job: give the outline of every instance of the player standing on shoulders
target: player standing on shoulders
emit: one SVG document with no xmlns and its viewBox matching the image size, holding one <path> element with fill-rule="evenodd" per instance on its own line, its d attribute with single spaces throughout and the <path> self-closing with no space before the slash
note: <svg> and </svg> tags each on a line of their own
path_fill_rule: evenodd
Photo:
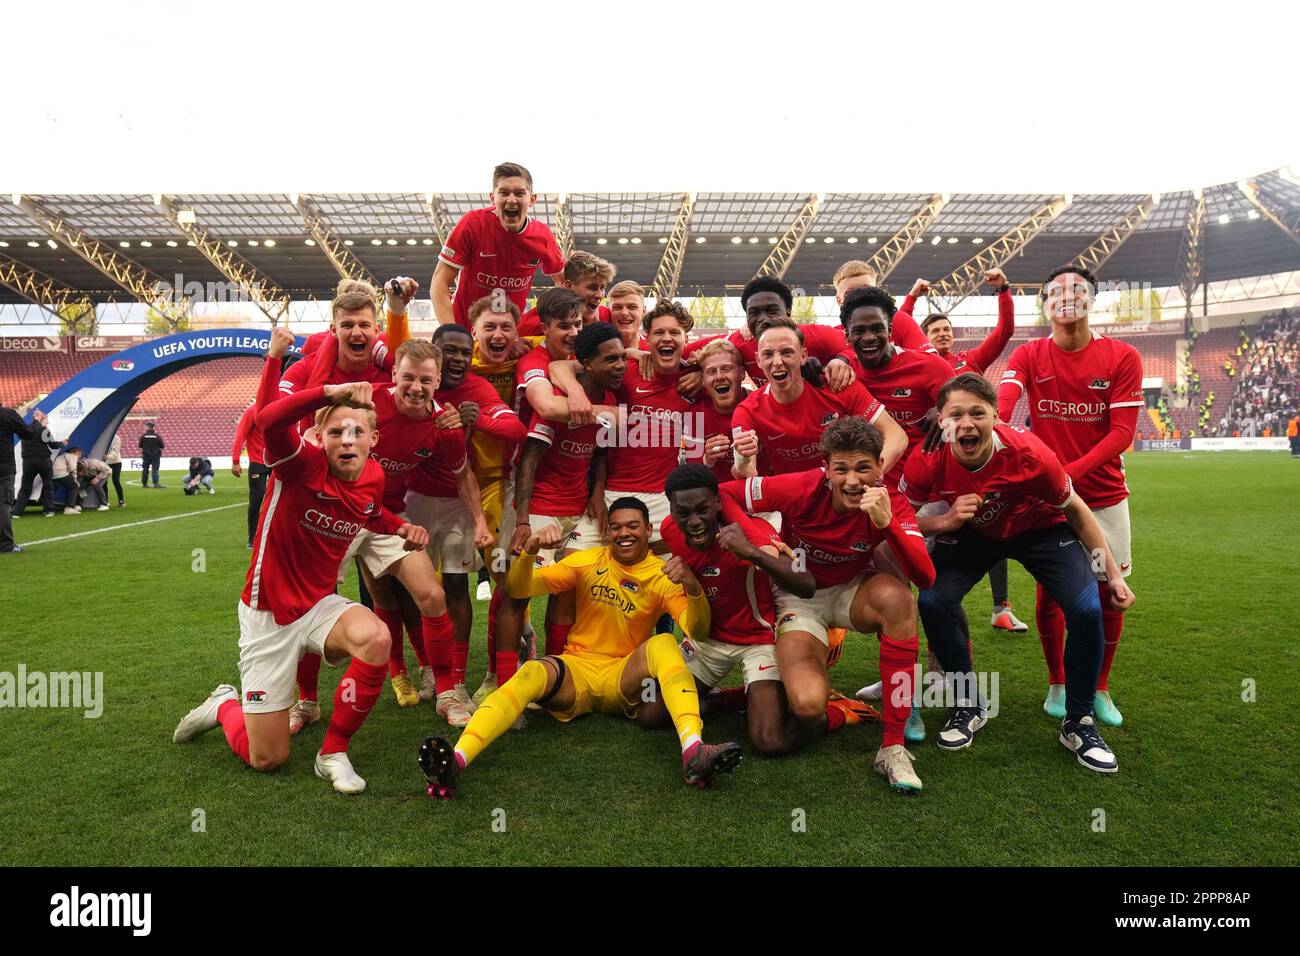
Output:
<svg viewBox="0 0 1300 956">
<path fill-rule="evenodd" d="M 996 422 L 996 395 L 990 383 L 974 373 L 963 373 L 946 384 L 940 396 L 942 418 L 951 440 L 933 452 L 920 452 L 908 460 L 901 489 L 914 507 L 941 500 L 950 506 L 946 513 L 918 518 L 922 532 L 936 535 L 932 558 L 935 569 L 934 585 L 920 593 L 918 604 L 928 640 L 954 684 L 957 697 L 936 743 L 944 750 L 966 749 L 986 722 L 986 707 L 973 672 L 968 642 L 956 613 L 964 596 L 996 560 L 1017 560 L 1064 610 L 1069 633 L 1064 653 L 1065 710 L 1059 740 L 1089 769 L 1107 774 L 1118 769 L 1117 760 L 1096 729 L 1092 711 L 1102 651 L 1102 612 L 1093 568 L 1104 568 L 1113 583 L 1107 599 L 1118 611 L 1133 605 L 1134 597 L 1123 580 L 1099 523 L 1077 493 L 1055 454 L 1033 433 Z"/>
<path fill-rule="evenodd" d="M 371 711 L 382 690 L 390 644 L 388 629 L 372 612 L 334 593 L 338 568 L 355 536 L 363 529 L 400 538 L 406 550 L 421 550 L 428 542 L 423 529 L 403 521 L 382 506 L 384 473 L 368 456 L 377 442 L 370 382 L 317 387 L 272 404 L 259 414 L 272 476 L 254 543 L 254 552 L 239 605 L 241 694 L 231 685 L 221 685 L 178 723 L 172 739 L 180 744 L 222 725 L 230 748 L 248 765 L 260 771 L 272 771 L 289 760 L 290 740 L 288 713 L 294 697 L 295 666 L 301 653 L 310 650 L 335 664 L 353 658 L 337 690 L 328 730 L 315 762 L 315 773 L 343 793 L 359 793 L 367 786 L 348 761 L 348 743 Z M 321 446 L 308 445 L 296 432 L 295 421 L 312 411 Z"/>
<path fill-rule="evenodd" d="M 1122 454 L 1132 443 L 1139 411 L 1144 407 L 1141 357 L 1133 345 L 1092 332 L 1087 315 L 1097 289 L 1097 278 L 1084 267 L 1069 265 L 1052 270 L 1041 291 L 1045 312 L 1052 325 L 1051 335 L 1022 344 L 1012 353 L 998 390 L 998 414 L 1009 421 L 1021 394 L 1027 396 L 1032 432 L 1054 451 L 1075 484 L 1075 491 L 1094 513 L 1116 558 L 1119 576 L 1131 574 L 1131 529 Z M 1062 657 L 1066 622 L 1061 608 L 1040 585 L 1037 603 L 1037 624 L 1049 672 L 1049 693 L 1043 709 L 1054 718 L 1062 715 L 1064 671 Z M 1125 620 L 1122 606 L 1110 599 L 1116 580 L 1098 566 L 1105 644 L 1095 702 L 1097 720 L 1108 726 L 1119 726 L 1123 720 L 1109 693 L 1108 679 Z"/>
</svg>

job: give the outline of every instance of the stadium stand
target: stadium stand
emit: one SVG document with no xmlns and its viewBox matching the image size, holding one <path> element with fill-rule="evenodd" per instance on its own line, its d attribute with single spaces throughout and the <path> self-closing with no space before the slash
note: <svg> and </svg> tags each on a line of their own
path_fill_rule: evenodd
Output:
<svg viewBox="0 0 1300 956">
<path fill-rule="evenodd" d="M 1222 380 L 1220 395 L 1224 396 L 1211 411 L 1211 426 L 1215 434 L 1226 435 L 1278 435 L 1285 434 L 1285 422 L 1295 415 L 1297 406 L 1297 368 L 1300 363 L 1300 317 L 1286 310 L 1266 316 L 1253 336 L 1245 328 L 1217 330 L 1232 333 L 1235 341 L 1213 357 L 1215 374 Z"/>
<path fill-rule="evenodd" d="M 216 360 L 184 370 L 152 386 L 143 393 L 119 430 L 124 456 L 138 456 L 138 440 L 147 421 L 154 421 L 167 446 L 166 454 L 181 456 L 223 456 L 229 454 L 236 426 L 245 407 L 256 392 L 261 366 L 259 360 L 248 358 L 229 358 Z"/>
<path fill-rule="evenodd" d="M 35 351 L 31 352 L 0 352 L 0 404 L 11 407 L 19 406 L 52 391 L 69 378 L 105 357 L 105 353 L 73 353 Z"/>
</svg>

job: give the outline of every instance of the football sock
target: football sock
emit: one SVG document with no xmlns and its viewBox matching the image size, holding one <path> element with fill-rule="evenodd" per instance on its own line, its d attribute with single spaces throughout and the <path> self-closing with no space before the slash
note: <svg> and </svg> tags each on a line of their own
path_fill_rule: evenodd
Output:
<svg viewBox="0 0 1300 956">
<path fill-rule="evenodd" d="M 495 643 L 495 639 L 497 623 L 497 614 L 505 595 L 505 587 L 496 587 L 489 602 L 488 614 L 487 640 L 486 645 L 488 657 L 488 671 L 495 671 L 497 664 L 497 653 Z"/>
<path fill-rule="evenodd" d="M 678 644 L 671 634 L 657 633 L 645 644 L 648 675 L 657 679 L 663 698 L 679 737 L 684 752 L 701 740 L 703 725 L 699 710 L 699 700 L 694 678 L 684 663 Z"/>
<path fill-rule="evenodd" d="M 573 624 L 547 624 L 546 631 L 545 652 L 547 656 L 556 656 L 564 652 L 569 632 Z"/>
<path fill-rule="evenodd" d="M 1068 634 L 1064 650 L 1066 701 L 1066 714 L 1069 719 L 1078 719 L 1093 712 L 1094 698 L 1104 645 L 1103 619 L 1097 589 L 1090 585 L 1065 610 Z"/>
<path fill-rule="evenodd" d="M 1008 600 L 1008 562 L 1004 559 L 995 563 L 990 569 L 988 575 L 991 589 L 994 608 L 1004 608 Z"/>
<path fill-rule="evenodd" d="M 453 628 L 449 617 L 445 612 L 438 616 L 423 616 L 422 621 L 423 634 L 428 656 L 434 671 L 436 694 L 454 689 L 452 678 L 452 658 Z"/>
<path fill-rule="evenodd" d="M 451 682 L 453 687 L 464 683 L 469 647 L 468 641 L 453 641 L 451 648 Z"/>
<path fill-rule="evenodd" d="M 403 633 L 403 623 L 400 610 L 381 607 L 375 607 L 374 612 L 387 628 L 390 636 L 390 653 L 388 665 L 388 671 L 390 678 L 407 671 L 407 667 L 404 656 Z"/>
<path fill-rule="evenodd" d="M 518 655 L 515 650 L 508 651 L 496 651 L 494 655 L 495 659 L 495 670 L 499 687 L 514 677 L 518 668 Z"/>
<path fill-rule="evenodd" d="M 306 652 L 297 664 L 296 675 L 300 699 L 316 702 L 318 698 L 318 677 L 322 660 L 321 655 L 310 652 Z"/>
<path fill-rule="evenodd" d="M 240 700 L 233 699 L 222 702 L 217 712 L 217 720 L 222 726 L 227 741 L 232 751 L 244 762 L 251 765 L 247 730 Z"/>
<path fill-rule="evenodd" d="M 462 768 L 472 762 L 482 751 L 511 727 L 523 712 L 527 704 L 543 697 L 548 681 L 547 667 L 536 660 L 524 664 L 512 678 L 483 700 L 456 742 L 455 751 Z"/>
<path fill-rule="evenodd" d="M 881 706 L 883 730 L 882 747 L 904 743 L 904 729 L 910 713 L 913 695 L 914 673 L 918 650 L 918 637 L 897 638 L 882 634 L 880 639 L 879 668 L 883 683 Z"/>
<path fill-rule="evenodd" d="M 1060 606 L 1056 603 L 1040 584 L 1037 589 L 1035 616 L 1041 644 L 1049 673 L 1049 684 L 1065 684 L 1064 658 L 1065 618 Z"/>
<path fill-rule="evenodd" d="M 725 688 L 701 698 L 701 706 L 711 714 L 718 713 L 736 713 L 746 710 L 747 693 L 744 687 L 734 687 L 732 688 Z"/>
<path fill-rule="evenodd" d="M 1104 636 L 1105 641 L 1097 689 L 1101 691 L 1108 691 L 1108 678 L 1122 632 L 1125 612 L 1116 610 L 1110 604 L 1111 593 L 1107 584 L 1099 583 L 1099 596 L 1101 605 Z"/>
<path fill-rule="evenodd" d="M 418 633 L 408 625 L 405 630 L 410 644 L 416 655 L 419 666 L 422 667 L 430 666 L 430 660 L 428 655 L 422 627 Z M 395 638 L 395 643 L 400 643 L 399 639 Z"/>
<path fill-rule="evenodd" d="M 360 727 L 379 698 L 387 672 L 385 665 L 369 663 L 353 657 L 335 693 L 333 710 L 320 753 L 325 754 L 347 751 L 351 738 Z"/>
</svg>

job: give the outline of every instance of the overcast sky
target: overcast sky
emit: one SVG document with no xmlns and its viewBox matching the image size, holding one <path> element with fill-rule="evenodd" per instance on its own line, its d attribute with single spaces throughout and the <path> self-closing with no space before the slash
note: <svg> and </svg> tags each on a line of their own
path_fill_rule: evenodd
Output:
<svg viewBox="0 0 1300 956">
<path fill-rule="evenodd" d="M 0 150 L 0 191 L 13 192 L 362 192 L 487 191 L 491 165 L 507 158 L 530 166 L 539 191 L 1165 192 L 1231 181 L 1290 163 L 1300 172 L 1298 5 L 1253 2 L 1160 4 L 1092 2 L 1047 15 L 1041 3 L 913 3 L 891 13 L 869 3 L 546 2 L 489 0 L 449 13 L 447 3 L 359 2 L 24 2 L 5 5 L 3 70 L 8 94 Z"/>
</svg>

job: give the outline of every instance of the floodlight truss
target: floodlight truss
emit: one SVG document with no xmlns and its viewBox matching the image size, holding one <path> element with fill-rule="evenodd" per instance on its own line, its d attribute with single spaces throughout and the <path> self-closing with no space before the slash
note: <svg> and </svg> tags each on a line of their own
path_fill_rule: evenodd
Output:
<svg viewBox="0 0 1300 956">
<path fill-rule="evenodd" d="M 1289 212 L 1281 204 L 1276 204 L 1262 192 L 1257 181 L 1247 181 L 1239 184 L 1240 191 L 1261 215 L 1290 237 L 1294 241 L 1300 244 L 1300 214 L 1293 210 Z"/>
<path fill-rule="evenodd" d="M 1183 295 L 1185 306 L 1185 320 L 1189 322 L 1193 317 L 1193 298 L 1201 279 L 1203 244 L 1203 229 L 1206 206 L 1204 194 L 1195 197 L 1189 210 L 1183 233 L 1179 288 Z"/>
<path fill-rule="evenodd" d="M 178 322 L 189 315 L 191 301 L 178 290 L 168 293 L 169 287 L 162 278 L 71 224 L 60 215 L 49 210 L 25 195 L 17 204 L 34 222 L 115 284 L 151 307 L 169 321 Z"/>
<path fill-rule="evenodd" d="M 575 247 L 570 200 L 567 195 L 561 195 L 557 199 L 555 207 L 555 227 L 554 236 L 562 254 L 566 261 L 572 257 Z"/>
<path fill-rule="evenodd" d="M 378 281 L 335 233 L 318 207 L 307 196 L 299 195 L 296 204 L 299 214 L 316 245 L 328 259 L 341 278 L 360 280 L 378 288 Z"/>
<path fill-rule="evenodd" d="M 882 285 L 911 247 L 915 245 L 941 212 L 947 202 L 943 194 L 933 194 L 908 221 L 905 225 L 886 241 L 868 261 L 878 274 L 877 284 Z"/>
<path fill-rule="evenodd" d="M 681 276 L 695 198 L 695 193 L 685 193 L 650 289 L 647 295 L 657 301 L 661 299 L 671 299 L 676 293 Z"/>
<path fill-rule="evenodd" d="M 1137 228 L 1150 214 L 1156 203 L 1154 197 L 1148 196 L 1110 227 L 1092 243 L 1075 257 L 1074 262 L 1086 268 L 1096 275 L 1102 266 L 1132 234 Z"/>
<path fill-rule="evenodd" d="M 85 307 L 94 310 L 94 303 L 88 296 L 8 256 L 0 254 L 0 284 L 33 303 L 62 318 L 57 310 L 65 308 Z"/>
<path fill-rule="evenodd" d="M 930 308 L 947 314 L 967 297 L 975 293 L 983 282 L 984 271 L 1002 266 L 1014 256 L 1019 253 L 1071 204 L 1065 196 L 1057 196 L 1036 210 L 1006 233 L 983 247 L 979 253 L 967 260 L 951 273 L 931 286 L 928 295 Z"/>
<path fill-rule="evenodd" d="M 438 194 L 431 194 L 430 200 L 426 205 L 427 214 L 433 227 L 440 246 L 445 246 L 449 239 L 455 223 L 442 196 Z"/>
<path fill-rule="evenodd" d="M 778 240 L 755 273 L 754 278 L 766 276 L 782 279 L 796 256 L 818 215 L 823 198 L 821 194 L 813 194 L 808 196 L 799 211 Z"/>
<path fill-rule="evenodd" d="M 179 209 L 170 196 L 159 196 L 157 205 L 175 229 L 185 236 L 202 255 L 260 309 L 267 316 L 273 328 L 288 311 L 292 297 L 252 264 L 237 254 L 224 242 L 214 237 L 192 222 L 181 218 Z"/>
</svg>

